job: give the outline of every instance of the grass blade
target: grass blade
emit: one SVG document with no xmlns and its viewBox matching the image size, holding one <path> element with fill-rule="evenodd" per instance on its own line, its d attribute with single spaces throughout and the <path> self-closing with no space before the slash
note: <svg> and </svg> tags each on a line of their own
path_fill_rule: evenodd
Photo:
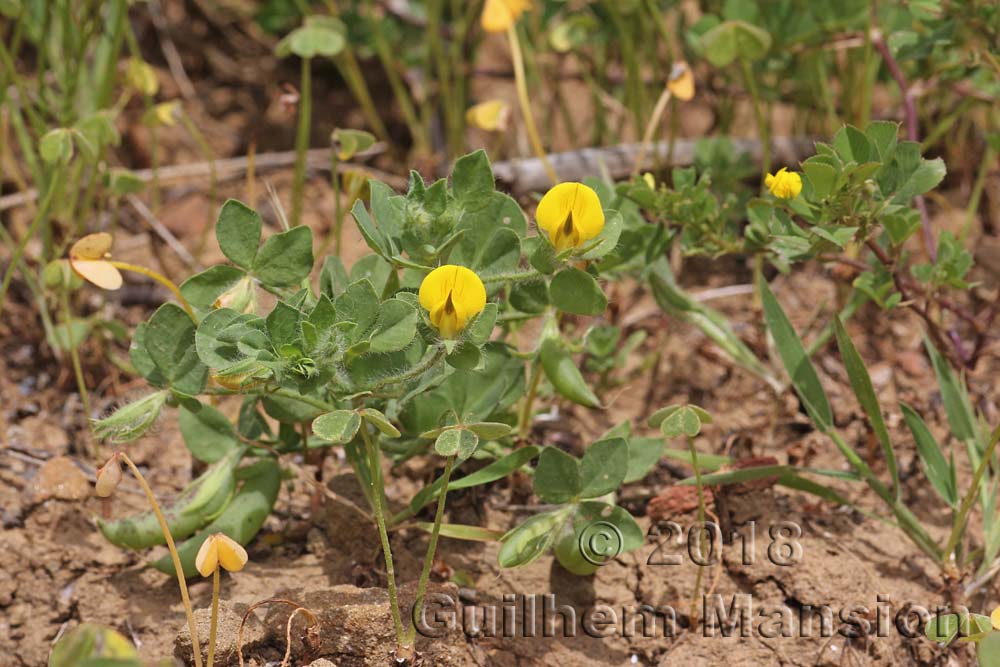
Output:
<svg viewBox="0 0 1000 667">
<path fill-rule="evenodd" d="M 861 406 L 868 417 L 874 432 L 881 446 L 892 482 L 893 493 L 898 497 L 899 493 L 899 476 L 897 462 L 885 421 L 868 372 L 858 352 L 839 317 L 835 316 L 833 320 L 834 331 L 842 359 L 846 368 L 851 386 Z"/>
</svg>

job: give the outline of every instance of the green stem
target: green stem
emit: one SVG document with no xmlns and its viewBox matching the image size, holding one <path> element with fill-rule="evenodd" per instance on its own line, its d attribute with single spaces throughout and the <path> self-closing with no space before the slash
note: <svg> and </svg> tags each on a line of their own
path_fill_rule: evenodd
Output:
<svg viewBox="0 0 1000 667">
<path fill-rule="evenodd" d="M 959 512 L 955 516 L 951 533 L 941 556 L 941 560 L 946 563 L 955 551 L 965 529 L 965 525 L 986 471 L 991 464 L 1000 438 L 1000 425 L 998 425 L 993 432 L 984 454 L 979 463 L 974 473 L 973 479 L 960 506 Z"/>
<path fill-rule="evenodd" d="M 758 87 L 749 62 L 745 58 L 740 61 L 745 82 L 752 99 L 754 113 L 759 136 L 761 141 L 762 171 L 765 175 L 770 172 L 771 166 L 770 128 L 766 121 Z"/>
<path fill-rule="evenodd" d="M 406 646 L 406 636 L 401 618 L 392 553 L 387 533 L 385 517 L 386 511 L 384 505 L 385 501 L 381 461 L 381 454 L 377 434 L 374 440 L 369 432 L 367 424 L 362 424 L 361 432 L 369 459 L 370 477 L 370 489 L 373 500 L 373 508 L 380 538 L 387 574 L 387 585 L 392 615 L 398 647 Z"/>
<path fill-rule="evenodd" d="M 688 436 L 687 441 L 692 458 L 692 465 L 695 473 L 698 503 L 698 517 L 699 531 L 705 530 L 705 518 L 706 514 L 705 507 L 702 480 L 698 456 L 693 437 Z M 700 590 L 703 571 L 703 566 L 699 563 L 695 582 L 691 604 L 690 617 L 693 624 L 697 608 L 696 601 Z M 699 539 L 699 559 L 703 561 L 703 555 L 701 549 L 703 539 Z M 704 531 L 700 534 L 704 536 Z"/>
<path fill-rule="evenodd" d="M 430 541 L 418 583 L 416 598 L 413 610 L 414 622 L 410 630 L 407 643 L 412 645 L 416 632 L 416 620 L 421 609 L 429 579 L 440 531 L 448 486 L 453 469 L 455 456 L 447 456 L 441 491 L 438 500 Z"/>
<path fill-rule="evenodd" d="M 340 258 L 342 254 L 342 238 L 343 218 L 342 203 L 341 182 L 338 171 L 338 156 L 336 148 L 331 150 L 331 174 L 332 188 L 334 192 L 334 204 L 335 212 L 334 225 L 335 255 Z"/>
<path fill-rule="evenodd" d="M 528 437 L 530 430 L 533 405 L 542 374 L 540 361 L 537 358 L 532 361 L 527 393 L 522 404 L 519 414 L 517 432 L 519 437 L 523 439 Z"/>
<path fill-rule="evenodd" d="M 2 313 L 6 295 L 13 277 L 14 272 L 19 264 L 28 243 L 37 233 L 43 223 L 47 221 L 50 209 L 56 196 L 57 192 L 61 192 L 64 179 L 65 170 L 59 169 L 55 173 L 32 222 L 25 234 L 18 244 L 14 251 L 0 287 L 0 315 Z"/>
<path fill-rule="evenodd" d="M 312 108 L 311 81 L 311 58 L 301 58 L 301 69 L 299 109 L 296 137 L 296 156 L 293 185 L 291 227 L 299 226 L 301 222 L 306 165 L 306 159 L 310 136 L 310 128 Z"/>
<path fill-rule="evenodd" d="M 297 394 L 287 389 L 279 388 L 270 393 L 274 395 L 299 401 L 321 410 L 328 412 L 336 410 L 336 406 L 318 399 L 313 398 L 309 396 Z"/>
<path fill-rule="evenodd" d="M 69 296 L 69 288 L 65 285 L 62 290 L 62 301 L 64 325 L 67 345 L 70 355 L 76 381 L 87 423 L 92 416 L 89 396 L 84 378 L 77 345 L 73 338 L 72 315 Z"/>
<path fill-rule="evenodd" d="M 207 659 L 207 667 L 213 667 L 215 654 L 217 632 L 218 612 L 220 588 L 220 569 L 217 565 L 213 573 L 213 587 L 211 605 L 210 632 Z"/>
<path fill-rule="evenodd" d="M 527 281 L 542 278 L 541 274 L 533 270 L 527 271 L 518 271 L 494 274 L 482 277 L 483 284 L 489 284 L 507 282 L 516 282 Z"/>
<path fill-rule="evenodd" d="M 445 354 L 445 348 L 442 346 L 438 346 L 433 354 L 427 356 L 419 363 L 400 375 L 385 378 L 374 384 L 369 388 L 373 391 L 389 386 L 406 382 L 419 377 L 432 368 Z"/>
</svg>

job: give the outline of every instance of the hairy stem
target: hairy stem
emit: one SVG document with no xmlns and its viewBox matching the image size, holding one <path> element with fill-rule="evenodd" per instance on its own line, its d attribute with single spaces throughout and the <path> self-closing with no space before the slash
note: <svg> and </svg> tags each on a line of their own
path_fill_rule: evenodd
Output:
<svg viewBox="0 0 1000 667">
<path fill-rule="evenodd" d="M 220 587 L 220 569 L 217 565 L 213 573 L 213 586 L 211 606 L 210 631 L 207 659 L 207 667 L 213 667 L 215 654 L 217 631 L 218 611 Z"/>
</svg>

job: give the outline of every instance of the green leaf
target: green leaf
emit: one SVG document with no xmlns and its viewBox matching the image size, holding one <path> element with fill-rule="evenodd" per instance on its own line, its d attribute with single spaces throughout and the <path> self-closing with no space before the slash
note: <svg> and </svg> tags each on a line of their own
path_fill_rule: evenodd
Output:
<svg viewBox="0 0 1000 667">
<path fill-rule="evenodd" d="M 275 50 L 277 56 L 284 57 L 294 54 L 302 58 L 312 58 L 318 56 L 333 57 L 342 51 L 346 44 L 345 34 L 346 30 L 342 23 L 333 17 L 316 15 L 307 17 L 303 25 L 281 40 Z"/>
<path fill-rule="evenodd" d="M 695 411 L 688 406 L 682 406 L 668 415 L 660 424 L 660 429 L 664 436 L 669 438 L 681 436 L 694 437 L 700 432 L 702 423 Z"/>
<path fill-rule="evenodd" d="M 623 483 L 632 483 L 642 480 L 653 468 L 658 462 L 662 455 L 665 443 L 663 439 L 658 437 L 634 437 L 628 440 L 629 458 L 628 469 Z"/>
<path fill-rule="evenodd" d="M 417 311 L 408 303 L 399 299 L 389 299 L 379 306 L 378 315 L 373 334 L 370 340 L 370 351 L 375 352 L 392 352 L 404 349 L 411 343 L 416 335 L 416 327 L 418 319 Z"/>
<path fill-rule="evenodd" d="M 382 434 L 392 438 L 396 438 L 400 437 L 401 433 L 389 420 L 382 412 L 373 408 L 361 408 L 359 413 L 364 420 L 370 423 L 378 429 Z"/>
<path fill-rule="evenodd" d="M 307 227 L 296 227 L 288 231 L 271 236 L 260 249 L 253 263 L 253 274 L 264 284 L 271 287 L 289 287 L 299 283 L 311 273 L 313 263 L 312 244 L 312 231 Z"/>
<path fill-rule="evenodd" d="M 555 307 L 564 312 L 580 315 L 590 315 L 594 316 L 602 314 L 607 307 L 607 298 L 594 278 L 588 273 L 574 267 L 570 267 L 561 271 L 552 279 L 549 291 L 551 302 Z"/>
<path fill-rule="evenodd" d="M 214 407 L 194 401 L 179 408 L 178 422 L 185 444 L 195 458 L 206 463 L 213 463 L 221 459 L 231 450 L 240 445 L 239 438 L 233 425 L 227 417 Z"/>
<path fill-rule="evenodd" d="M 204 388 L 207 380 L 208 368 L 201 362 L 195 349 L 195 326 L 190 317 L 181 307 L 171 303 L 161 305 L 148 321 L 144 334 L 144 347 L 154 365 L 173 389 L 189 396 L 198 395 Z"/>
<path fill-rule="evenodd" d="M 817 374 L 798 336 L 766 281 L 761 281 L 760 288 L 766 322 L 779 354 L 797 392 L 802 400 L 805 407 L 821 431 L 827 432 L 833 425 L 832 411 Z"/>
<path fill-rule="evenodd" d="M 865 134 L 874 147 L 879 159 L 884 163 L 888 163 L 893 159 L 898 141 L 899 123 L 892 121 L 872 121 L 865 129 Z"/>
<path fill-rule="evenodd" d="M 554 338 L 546 338 L 542 343 L 539 353 L 539 358 L 546 376 L 559 394 L 572 401 L 588 407 L 600 407 L 600 401 L 587 384 L 575 362 L 559 340 Z"/>
<path fill-rule="evenodd" d="M 816 200 L 822 200 L 828 197 L 832 192 L 837 179 L 837 172 L 832 166 L 825 162 L 818 160 L 814 157 L 809 159 L 802 163 L 802 168 L 805 175 L 813 189 L 813 195 Z"/>
<path fill-rule="evenodd" d="M 227 258 L 235 264 L 245 269 L 252 268 L 261 242 L 262 220 L 258 213 L 240 201 L 229 199 L 222 205 L 216 225 L 216 235 L 220 248 Z"/>
<path fill-rule="evenodd" d="M 470 429 L 461 427 L 444 430 L 437 438 L 434 446 L 437 453 L 442 456 L 450 456 L 454 455 L 460 460 L 464 460 L 470 457 L 474 452 L 479 443 L 479 436 Z"/>
<path fill-rule="evenodd" d="M 959 440 L 965 442 L 978 440 L 977 430 L 975 425 L 976 421 L 964 386 L 959 380 L 949 366 L 947 361 L 929 339 L 925 337 L 925 346 L 935 372 L 949 425 L 954 436 Z"/>
<path fill-rule="evenodd" d="M 460 201 L 474 201 L 491 196 L 494 191 L 495 185 L 494 177 L 488 156 L 485 150 L 480 149 L 457 159 L 452 170 L 452 185 L 455 198 Z"/>
<path fill-rule="evenodd" d="M 769 51 L 772 41 L 770 34 L 761 28 L 741 20 L 732 20 L 721 23 L 702 35 L 699 45 L 708 60 L 716 67 L 725 67 L 737 59 L 749 61 L 760 59 Z"/>
<path fill-rule="evenodd" d="M 979 663 L 979 667 L 1000 667 L 1000 632 L 992 632 L 987 635 L 978 643 L 977 650 L 977 655 Z"/>
<path fill-rule="evenodd" d="M 312 431 L 319 437 L 337 444 L 344 444 L 350 442 L 356 435 L 361 425 L 361 416 L 354 410 L 338 410 L 321 415 L 312 421 Z"/>
<path fill-rule="evenodd" d="M 137 650 L 129 640 L 111 628 L 89 623 L 84 623 L 62 635 L 53 647 L 47 663 L 48 667 L 141 667 L 145 662 L 139 658 Z"/>
<path fill-rule="evenodd" d="M 957 507 L 958 501 L 958 493 L 955 485 L 954 470 L 947 462 L 940 446 L 919 414 L 910 406 L 904 403 L 899 403 L 907 426 L 913 436 L 921 463 L 927 477 L 939 495 L 952 507 Z"/>
<path fill-rule="evenodd" d="M 261 399 L 262 406 L 267 414 L 282 423 L 296 425 L 306 422 L 311 422 L 321 414 L 322 410 L 314 405 L 298 399 L 293 396 L 268 395 Z"/>
<path fill-rule="evenodd" d="M 439 536 L 469 541 L 486 542 L 493 542 L 498 541 L 503 538 L 504 532 L 489 529 L 477 526 L 459 524 L 441 523 L 438 528 Z M 418 528 L 432 534 L 434 528 L 434 524 L 429 522 L 415 522 L 414 525 Z"/>
<path fill-rule="evenodd" d="M 589 242 L 583 253 L 579 255 L 580 259 L 589 260 L 600 259 L 615 249 L 617 245 L 624 226 L 624 219 L 619 211 L 605 211 L 605 224 L 598 236 Z"/>
<path fill-rule="evenodd" d="M 853 126 L 845 125 L 835 135 L 832 143 L 840 158 L 845 162 L 853 161 L 860 165 L 871 161 L 878 157 L 874 153 L 872 145 L 865 134 Z"/>
<path fill-rule="evenodd" d="M 533 487 L 535 493 L 543 502 L 557 504 L 566 503 L 578 497 L 581 491 L 580 464 L 576 458 L 554 447 L 545 447 L 541 452 L 536 468 Z"/>
<path fill-rule="evenodd" d="M 476 433 L 482 440 L 495 440 L 504 437 L 510 433 L 512 429 L 510 425 L 504 423 L 494 422 L 474 422 L 476 423 L 467 424 L 466 427 Z"/>
<path fill-rule="evenodd" d="M 836 340 L 853 390 L 861 406 L 867 415 L 881 447 L 892 482 L 892 487 L 898 494 L 899 488 L 899 475 L 896 458 L 887 428 L 868 372 L 860 356 L 839 317 L 835 315 L 833 321 Z"/>
<path fill-rule="evenodd" d="M 580 488 L 580 498 L 596 498 L 617 490 L 623 482 L 628 470 L 629 456 L 629 446 L 625 439 L 619 438 L 614 438 L 596 442 L 587 449 L 579 465 Z"/>
<path fill-rule="evenodd" d="M 355 155 L 368 149 L 374 145 L 376 137 L 368 132 L 354 129 L 336 128 L 331 136 L 337 155 L 338 160 L 344 161 L 352 159 Z"/>
<path fill-rule="evenodd" d="M 183 296 L 192 305 L 207 309 L 213 307 L 222 296 L 237 286 L 247 276 L 241 269 L 226 265 L 216 265 L 200 273 L 193 275 L 181 284 L 180 289 Z M 250 294 L 250 285 L 246 294 Z"/>
<path fill-rule="evenodd" d="M 542 313 L 549 304 L 548 285 L 543 279 L 515 283 L 510 290 L 508 300 L 511 306 L 524 313 L 531 314 Z"/>
<path fill-rule="evenodd" d="M 531 517 L 504 535 L 498 557 L 499 564 L 503 567 L 510 568 L 524 566 L 534 561 L 550 549 L 560 528 L 570 516 L 566 508 L 551 512 L 547 512 Z"/>
<path fill-rule="evenodd" d="M 45 163 L 52 165 L 56 164 L 63 165 L 67 165 L 71 161 L 73 154 L 73 144 L 71 130 L 64 128 L 58 128 L 50 131 L 41 138 L 39 145 L 39 153 Z"/>
</svg>

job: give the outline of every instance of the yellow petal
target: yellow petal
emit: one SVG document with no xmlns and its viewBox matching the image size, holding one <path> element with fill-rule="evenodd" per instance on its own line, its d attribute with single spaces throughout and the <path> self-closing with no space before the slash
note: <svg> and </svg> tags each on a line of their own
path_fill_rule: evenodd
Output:
<svg viewBox="0 0 1000 667">
<path fill-rule="evenodd" d="M 463 329 L 469 320 L 484 309 L 486 302 L 486 291 L 482 281 L 476 273 L 465 267 L 454 265 L 444 265 L 435 269 L 425 277 L 421 284 L 418 297 L 421 306 L 427 310 L 432 323 L 443 337 L 450 338 Z"/>
<path fill-rule="evenodd" d="M 487 32 L 506 32 L 517 20 L 520 16 L 530 5 L 529 0 L 486 0 L 481 19 L 482 28 Z"/>
<path fill-rule="evenodd" d="M 683 101 L 687 101 L 693 98 L 695 93 L 695 87 L 693 74 L 687 63 L 683 61 L 679 61 L 673 65 L 668 82 L 668 88 L 673 96 L 678 99 Z"/>
<path fill-rule="evenodd" d="M 597 236 L 604 227 L 605 217 L 599 198 L 594 190 L 583 184 L 570 182 L 557 185 L 548 191 L 539 204 L 536 211 L 536 220 L 539 227 L 544 230 L 553 246 L 559 251 L 572 247 L 578 247 Z"/>
<path fill-rule="evenodd" d="M 109 252 L 113 243 L 113 237 L 105 231 L 84 236 L 75 242 L 70 249 L 69 254 L 71 260 L 81 259 L 84 260 L 92 260 L 103 259 Z"/>
<path fill-rule="evenodd" d="M 224 534 L 220 533 L 214 536 L 217 542 L 218 556 L 218 560 L 222 567 L 231 572 L 236 572 L 242 570 L 248 560 L 248 555 L 244 547 L 234 540 Z"/>
<path fill-rule="evenodd" d="M 203 577 L 211 576 L 218 567 L 219 563 L 219 553 L 218 542 L 215 535 L 210 535 L 202 544 L 196 556 L 195 563 L 196 568 Z"/>
<path fill-rule="evenodd" d="M 1000 630 L 1000 605 L 992 611 L 990 618 L 991 618 L 992 625 L 995 630 Z"/>
<path fill-rule="evenodd" d="M 466 120 L 468 124 L 486 131 L 492 131 L 505 130 L 509 122 L 510 110 L 507 104 L 501 100 L 490 100 L 470 107 L 466 113 Z"/>
<path fill-rule="evenodd" d="M 765 185 L 774 196 L 784 199 L 792 199 L 798 196 L 802 188 L 802 183 L 800 175 L 795 172 L 788 172 L 787 168 L 782 168 L 772 176 L 769 173 L 765 178 Z"/>
<path fill-rule="evenodd" d="M 81 277 L 99 287 L 109 290 L 117 290 L 122 286 L 123 282 L 121 274 L 115 266 L 105 260 L 70 260 L 71 268 Z"/>
</svg>

